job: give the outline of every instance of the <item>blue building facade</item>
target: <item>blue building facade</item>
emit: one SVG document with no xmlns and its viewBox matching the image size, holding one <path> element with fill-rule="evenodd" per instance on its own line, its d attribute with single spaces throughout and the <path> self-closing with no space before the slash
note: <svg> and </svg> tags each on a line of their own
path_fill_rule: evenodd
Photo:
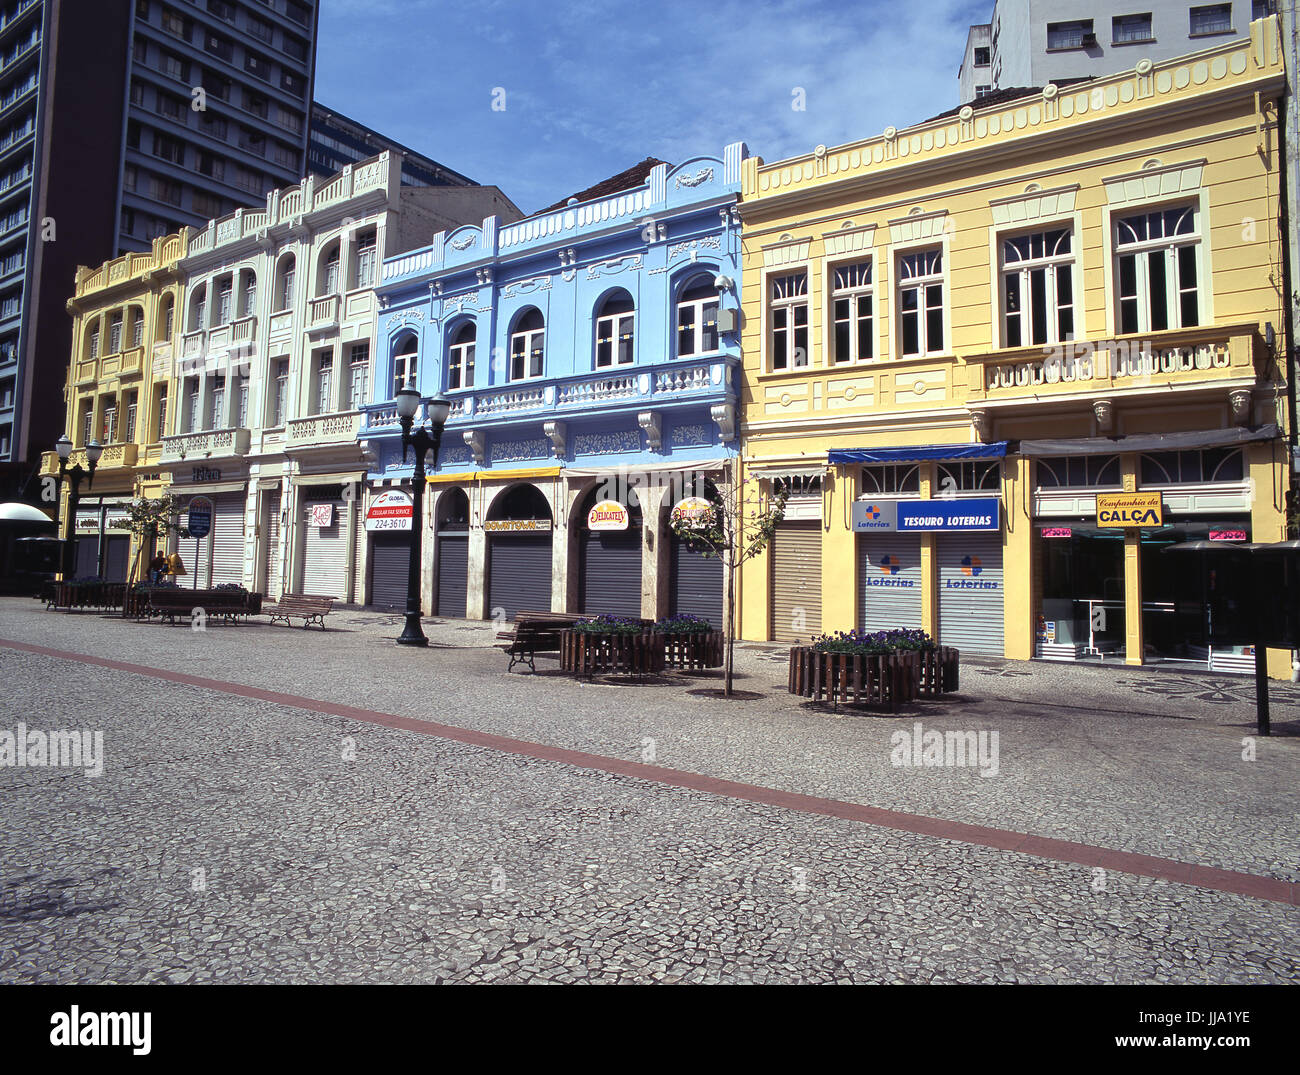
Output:
<svg viewBox="0 0 1300 1075">
<path fill-rule="evenodd" d="M 396 486 L 409 488 L 414 460 L 403 460 L 393 395 L 409 382 L 427 398 L 441 392 L 454 401 L 437 465 L 425 492 L 425 611 L 450 617 L 508 618 L 521 609 L 623 614 L 651 618 L 683 612 L 721 618 L 722 570 L 677 543 L 667 524 L 672 505 L 705 478 L 723 478 L 735 457 L 740 362 L 740 169 L 748 148 L 735 142 L 721 155 L 654 167 L 642 185 L 500 226 L 495 218 L 435 236 L 432 245 L 383 262 L 373 384 L 359 438 L 370 463 L 367 502 Z M 401 606 L 408 534 L 374 529 L 367 543 L 367 603 Z"/>
</svg>

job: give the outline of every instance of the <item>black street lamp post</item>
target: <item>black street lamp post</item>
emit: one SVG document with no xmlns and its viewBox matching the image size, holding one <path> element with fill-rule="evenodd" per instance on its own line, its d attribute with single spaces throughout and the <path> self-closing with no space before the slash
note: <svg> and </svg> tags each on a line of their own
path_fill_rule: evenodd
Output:
<svg viewBox="0 0 1300 1075">
<path fill-rule="evenodd" d="M 421 574 L 422 506 L 426 474 L 425 455 L 432 452 L 432 467 L 436 469 L 440 443 L 451 405 L 449 400 L 439 394 L 428 401 L 426 412 L 430 425 L 413 430 L 415 416 L 421 401 L 419 391 L 407 386 L 396 393 L 396 403 L 402 431 L 403 463 L 408 446 L 415 449 L 415 467 L 413 477 L 413 511 L 408 572 L 408 588 L 404 630 L 396 641 L 399 645 L 428 646 L 421 624 L 420 582 Z"/>
<path fill-rule="evenodd" d="M 81 481 L 87 478 L 87 488 L 93 487 L 93 476 L 102 453 L 102 446 L 93 439 L 85 447 L 88 468 L 83 468 L 79 463 L 71 467 L 66 466 L 73 449 L 72 442 L 65 432 L 56 443 L 56 449 L 59 460 L 59 483 L 70 480 L 71 488 L 68 502 L 66 532 L 68 536 L 63 547 L 63 575 L 66 582 L 72 572 L 72 554 L 75 529 L 76 510 L 79 499 Z"/>
</svg>

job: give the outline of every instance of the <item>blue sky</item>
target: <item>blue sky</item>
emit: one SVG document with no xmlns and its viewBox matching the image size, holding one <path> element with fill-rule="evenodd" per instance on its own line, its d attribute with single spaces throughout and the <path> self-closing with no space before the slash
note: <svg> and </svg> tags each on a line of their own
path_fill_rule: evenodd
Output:
<svg viewBox="0 0 1300 1075">
<path fill-rule="evenodd" d="M 316 97 L 325 104 L 477 180 L 496 184 L 528 214 L 651 156 L 678 163 L 741 139 L 768 161 L 877 134 L 891 124 L 902 128 L 958 104 L 957 72 L 969 24 L 989 18 L 993 0 L 914 0 L 903 2 L 826 0 L 613 2 L 524 0 L 321 0 Z M 504 111 L 492 110 L 494 89 L 505 89 Z M 793 109 L 796 87 L 804 91 L 806 110 Z"/>
</svg>

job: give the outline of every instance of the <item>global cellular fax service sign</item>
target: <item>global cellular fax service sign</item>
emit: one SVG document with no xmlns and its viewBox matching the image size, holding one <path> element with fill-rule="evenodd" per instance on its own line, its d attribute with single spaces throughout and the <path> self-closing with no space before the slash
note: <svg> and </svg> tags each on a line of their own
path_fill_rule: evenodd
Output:
<svg viewBox="0 0 1300 1075">
<path fill-rule="evenodd" d="M 1000 529 L 1000 501 L 996 498 L 967 498 L 951 500 L 885 501 L 860 500 L 853 504 L 853 530 L 858 533 L 885 532 L 911 532 L 915 533 L 993 531 Z"/>
</svg>

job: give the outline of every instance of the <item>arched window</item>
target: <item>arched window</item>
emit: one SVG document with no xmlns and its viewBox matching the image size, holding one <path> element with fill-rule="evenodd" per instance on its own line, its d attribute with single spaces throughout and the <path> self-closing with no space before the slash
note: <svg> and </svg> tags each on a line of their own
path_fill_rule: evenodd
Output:
<svg viewBox="0 0 1300 1075">
<path fill-rule="evenodd" d="M 296 260 L 294 254 L 286 254 L 280 261 L 277 267 L 274 296 L 274 308 L 276 312 L 292 309 Z"/>
<path fill-rule="evenodd" d="M 251 269 L 243 269 L 240 274 L 239 307 L 238 317 L 242 318 L 251 316 L 255 314 L 257 287 L 256 273 Z"/>
<path fill-rule="evenodd" d="M 544 341 L 545 335 L 544 320 L 541 311 L 534 307 L 529 309 L 516 321 L 514 330 L 510 338 L 510 381 L 519 381 L 541 377 L 544 369 Z"/>
<path fill-rule="evenodd" d="M 340 242 L 336 240 L 322 252 L 319 265 L 316 293 L 318 297 L 324 297 L 337 293 L 340 286 Z"/>
<path fill-rule="evenodd" d="M 718 351 L 718 333 L 717 328 L 719 297 L 711 277 L 700 275 L 688 281 L 677 304 L 677 357 L 688 357 Z"/>
<path fill-rule="evenodd" d="M 618 289 L 607 296 L 599 309 L 596 320 L 596 353 L 595 364 L 597 368 L 631 364 L 634 358 L 633 347 L 635 314 L 633 299 L 627 291 Z"/>
<path fill-rule="evenodd" d="M 175 299 L 173 295 L 168 294 L 163 297 L 160 305 L 158 321 L 156 328 L 157 342 L 170 341 L 174 330 Z"/>
<path fill-rule="evenodd" d="M 128 310 L 129 338 L 129 348 L 139 348 L 143 346 L 144 326 L 143 308 L 139 306 L 130 306 Z"/>
<path fill-rule="evenodd" d="M 373 286 L 375 282 L 375 272 L 377 261 L 377 231 L 373 227 L 360 233 L 356 239 L 355 256 L 351 270 L 350 287 L 354 289 Z"/>
<path fill-rule="evenodd" d="M 234 311 L 234 282 L 232 273 L 218 279 L 216 287 L 217 301 L 216 317 L 213 325 L 226 325 L 233 319 Z"/>
<path fill-rule="evenodd" d="M 471 321 L 461 326 L 454 335 L 449 350 L 447 368 L 447 387 L 449 391 L 472 387 L 474 383 L 474 369 L 476 338 L 476 324 Z"/>
<path fill-rule="evenodd" d="M 191 294 L 188 324 L 188 331 L 192 332 L 200 330 L 206 327 L 207 300 L 207 284 L 198 287 Z"/>
<path fill-rule="evenodd" d="M 414 333 L 406 333 L 396 343 L 393 350 L 393 398 L 404 387 L 415 387 L 417 380 L 418 352 L 418 340 Z"/>
</svg>

